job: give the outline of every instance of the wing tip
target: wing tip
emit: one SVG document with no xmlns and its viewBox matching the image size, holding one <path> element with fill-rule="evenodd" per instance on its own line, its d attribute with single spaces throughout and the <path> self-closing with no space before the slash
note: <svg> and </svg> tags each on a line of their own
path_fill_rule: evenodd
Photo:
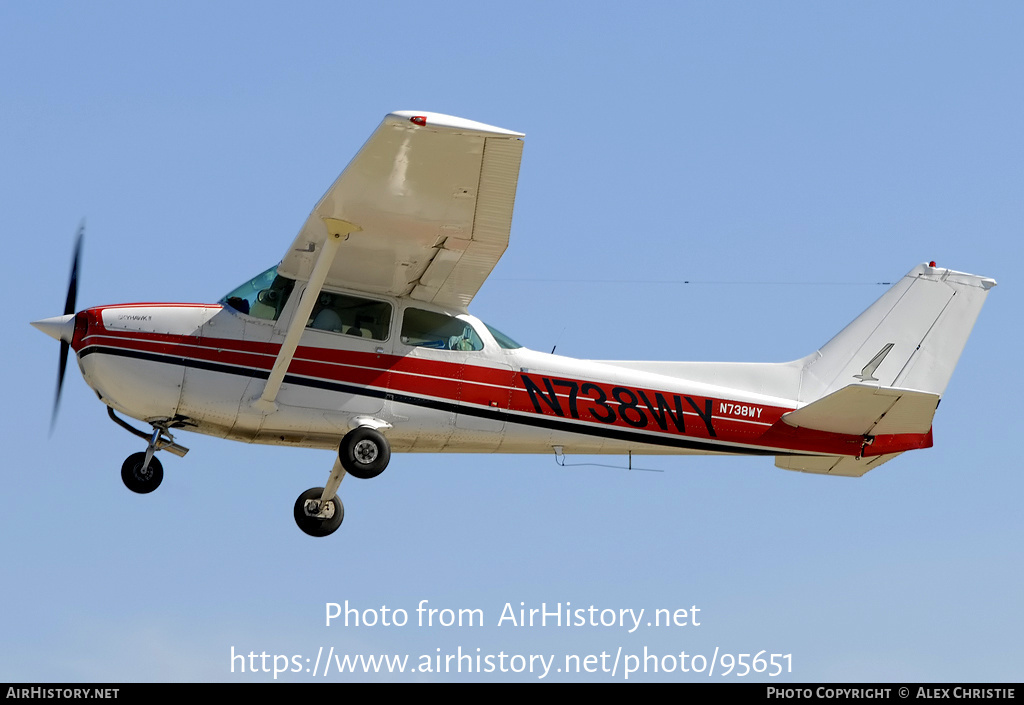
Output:
<svg viewBox="0 0 1024 705">
<path fill-rule="evenodd" d="M 464 134 L 477 134 L 494 137 L 523 138 L 525 134 L 514 131 L 459 117 L 434 112 L 405 110 L 391 112 L 385 118 L 385 122 L 406 126 L 410 124 L 440 131 L 449 131 Z"/>
</svg>

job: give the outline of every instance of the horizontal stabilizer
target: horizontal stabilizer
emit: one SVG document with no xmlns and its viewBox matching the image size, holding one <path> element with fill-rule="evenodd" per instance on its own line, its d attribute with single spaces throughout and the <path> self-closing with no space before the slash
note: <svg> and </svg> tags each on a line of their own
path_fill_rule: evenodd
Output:
<svg viewBox="0 0 1024 705">
<path fill-rule="evenodd" d="M 870 470 L 900 455 L 900 452 L 863 458 L 857 458 L 849 456 L 776 456 L 776 466 L 783 469 L 812 473 L 852 477 L 860 477 Z"/>
<path fill-rule="evenodd" d="M 857 384 L 851 384 L 795 411 L 783 415 L 782 420 L 791 426 L 829 432 L 853 435 L 922 434 L 930 430 L 934 414 L 940 399 L 939 394 L 904 389 Z"/>
</svg>

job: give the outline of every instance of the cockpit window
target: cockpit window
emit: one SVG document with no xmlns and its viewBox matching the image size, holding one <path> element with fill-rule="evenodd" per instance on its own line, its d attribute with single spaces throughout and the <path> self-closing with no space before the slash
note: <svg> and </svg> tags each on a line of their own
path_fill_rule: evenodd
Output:
<svg viewBox="0 0 1024 705">
<path fill-rule="evenodd" d="M 492 335 L 500 347 L 504 349 L 516 349 L 524 347 L 495 328 L 485 323 L 485 326 Z"/>
<path fill-rule="evenodd" d="M 472 326 L 466 321 L 444 314 L 418 309 L 410 308 L 405 311 L 402 322 L 401 341 L 407 345 L 447 350 L 478 351 L 483 348 L 482 340 Z"/>
<path fill-rule="evenodd" d="M 276 265 L 235 289 L 219 302 L 243 314 L 266 320 L 277 320 L 280 316 L 284 306 L 294 286 L 295 281 L 278 275 Z"/>
</svg>

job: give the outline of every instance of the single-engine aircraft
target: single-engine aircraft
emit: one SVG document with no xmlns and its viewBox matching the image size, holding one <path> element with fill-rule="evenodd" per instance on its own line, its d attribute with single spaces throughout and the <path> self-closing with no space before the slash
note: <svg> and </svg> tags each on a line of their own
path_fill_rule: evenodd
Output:
<svg viewBox="0 0 1024 705">
<path fill-rule="evenodd" d="M 923 264 L 915 267 L 834 338 L 806 357 L 787 363 L 724 363 L 578 360 L 529 350 L 467 313 L 467 307 L 507 247 L 524 134 L 428 111 L 390 113 L 315 207 L 279 264 L 241 285 L 215 304 L 146 303 L 100 306 L 75 312 L 79 245 L 76 250 L 65 315 L 32 323 L 62 343 L 55 414 L 69 348 L 75 351 L 82 374 L 117 423 L 146 441 L 146 450 L 129 455 L 122 468 L 123 482 L 136 493 L 151 493 L 163 479 L 157 450 L 183 456 L 188 450 L 174 441 L 172 431 L 187 430 L 239 441 L 329 449 L 338 451 L 326 484 L 299 495 L 293 513 L 302 532 L 323 537 L 337 530 L 345 513 L 337 492 L 345 474 L 370 479 L 385 470 L 392 452 L 611 454 L 731 454 L 773 456 L 780 469 L 858 477 L 905 451 L 932 446 L 932 418 L 994 279 Z M 150 425 L 148 433 L 132 426 L 119 413 Z"/>
</svg>

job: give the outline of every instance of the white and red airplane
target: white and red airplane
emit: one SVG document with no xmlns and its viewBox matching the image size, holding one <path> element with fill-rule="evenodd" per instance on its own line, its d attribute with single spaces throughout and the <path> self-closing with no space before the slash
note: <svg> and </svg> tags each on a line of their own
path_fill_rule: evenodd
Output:
<svg viewBox="0 0 1024 705">
<path fill-rule="evenodd" d="M 908 450 L 932 446 L 932 417 L 994 279 L 924 265 L 917 266 L 817 352 L 788 363 L 627 362 L 578 360 L 529 350 L 467 313 L 467 307 L 507 247 L 523 142 L 520 133 L 442 114 L 398 112 L 389 114 L 319 202 L 279 264 L 242 285 L 215 304 L 147 303 L 93 307 L 76 313 L 78 246 L 64 315 L 32 324 L 62 342 L 58 400 L 69 348 L 74 350 L 84 378 L 108 407 L 110 418 L 147 441 L 147 450 L 131 455 L 122 466 L 122 480 L 134 492 L 152 492 L 164 475 L 155 451 L 186 454 L 171 433 L 180 429 L 246 442 L 339 450 L 326 486 L 301 493 L 294 506 L 295 521 L 307 535 L 327 536 L 341 525 L 345 509 L 336 495 L 344 475 L 372 478 L 384 470 L 392 452 L 435 452 L 595 454 L 732 454 L 773 456 L 781 469 L 857 477 Z M 136 430 L 115 412 L 149 423 L 151 432 Z"/>
</svg>

